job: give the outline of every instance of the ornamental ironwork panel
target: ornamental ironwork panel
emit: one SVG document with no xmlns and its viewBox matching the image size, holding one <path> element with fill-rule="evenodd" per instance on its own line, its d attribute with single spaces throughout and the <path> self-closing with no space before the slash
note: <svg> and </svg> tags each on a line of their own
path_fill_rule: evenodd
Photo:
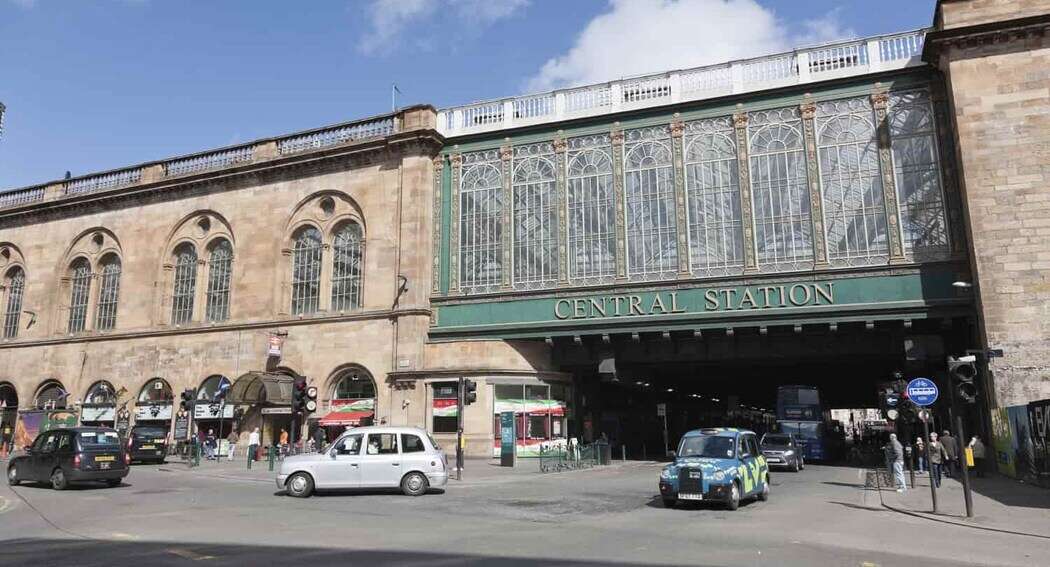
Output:
<svg viewBox="0 0 1050 567">
<path fill-rule="evenodd" d="M 813 268 L 812 227 L 811 223 L 807 168 L 801 119 L 798 108 L 783 108 L 750 113 L 748 122 L 749 152 L 755 231 L 756 257 L 759 270 L 772 272 L 806 270 Z"/>
<path fill-rule="evenodd" d="M 912 260 L 940 259 L 949 254 L 949 241 L 945 216 L 945 205 L 936 137 L 936 127 L 928 91 L 918 90 L 890 94 L 888 115 L 894 171 L 898 196 L 905 256 Z"/>
<path fill-rule="evenodd" d="M 825 230 L 829 263 L 833 266 L 842 267 L 887 264 L 889 256 L 888 233 L 878 150 L 878 137 L 870 98 L 864 97 L 822 102 L 816 105 L 816 132 Z"/>
<path fill-rule="evenodd" d="M 547 142 L 514 148 L 512 170 L 512 223 L 513 287 L 518 290 L 525 290 L 552 287 L 557 281 L 557 250 L 558 236 L 555 158 L 553 144 Z"/>
<path fill-rule="evenodd" d="M 295 240 L 293 248 L 291 298 L 291 314 L 311 314 L 317 312 L 320 307 L 320 283 L 322 267 L 322 252 L 323 248 L 321 232 L 317 228 L 310 226 L 300 230 Z"/>
<path fill-rule="evenodd" d="M 178 247 L 175 252 L 176 259 L 174 269 L 172 311 L 172 324 L 178 325 L 192 321 L 193 315 L 198 259 L 195 247 L 190 244 L 183 244 Z"/>
<path fill-rule="evenodd" d="M 731 116 L 686 123 L 684 135 L 684 169 L 687 201 L 689 249 L 689 264 L 691 273 L 697 277 L 739 274 L 743 271 L 744 249 L 738 162 L 734 128 Z"/>
<path fill-rule="evenodd" d="M 624 192 L 627 258 L 627 275 L 630 280 L 649 280 L 674 279 L 678 270 L 673 160 L 670 133 L 666 126 L 625 131 L 624 154 L 624 171 L 625 183 Z"/>
<path fill-rule="evenodd" d="M 463 154 L 459 193 L 459 286 L 463 294 L 480 293 L 498 290 L 502 286 L 503 270 L 503 209 L 504 205 L 501 160 L 498 150 Z"/>
<path fill-rule="evenodd" d="M 114 328 L 116 324 L 121 272 L 122 266 L 120 259 L 111 255 L 103 263 L 100 270 L 100 285 L 96 313 L 95 330 L 109 330 Z"/>
<path fill-rule="evenodd" d="M 333 242 L 332 311 L 347 311 L 357 309 L 361 307 L 362 285 L 363 234 L 359 224 L 351 222 L 341 227 L 336 234 Z"/>
<path fill-rule="evenodd" d="M 73 262 L 71 269 L 71 291 L 69 317 L 67 329 L 70 334 L 85 330 L 92 275 L 92 269 L 87 259 L 81 258 Z"/>
<path fill-rule="evenodd" d="M 606 134 L 568 139 L 567 163 L 568 257 L 569 281 L 580 284 L 612 283 L 616 275 L 616 224 L 612 151 L 610 136 Z"/>
<path fill-rule="evenodd" d="M 233 255 L 232 246 L 228 240 L 223 239 L 213 244 L 209 256 L 209 267 L 208 286 L 206 294 L 206 319 L 210 322 L 220 322 L 229 319 L 231 278 Z"/>
<path fill-rule="evenodd" d="M 4 338 L 13 338 L 17 336 L 22 306 L 25 282 L 25 276 L 24 271 L 20 268 L 16 267 L 9 273 L 7 281 L 7 294 L 6 309 L 4 319 Z"/>
</svg>

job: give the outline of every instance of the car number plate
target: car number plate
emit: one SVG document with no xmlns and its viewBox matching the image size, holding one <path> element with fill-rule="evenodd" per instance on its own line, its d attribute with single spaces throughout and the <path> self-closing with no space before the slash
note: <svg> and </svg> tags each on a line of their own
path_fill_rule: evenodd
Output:
<svg viewBox="0 0 1050 567">
<path fill-rule="evenodd" d="M 678 498 L 682 500 L 703 500 L 703 494 L 688 493 L 678 494 Z"/>
<path fill-rule="evenodd" d="M 148 450 L 157 448 L 155 446 L 155 445 L 142 445 L 140 448 L 143 450 Z"/>
<path fill-rule="evenodd" d="M 110 462 L 115 461 L 115 457 L 113 456 L 99 456 L 95 457 L 95 462 Z"/>
<path fill-rule="evenodd" d="M 101 462 L 100 465 L 100 469 L 105 470 L 110 468 L 111 464 L 110 462 Z"/>
</svg>

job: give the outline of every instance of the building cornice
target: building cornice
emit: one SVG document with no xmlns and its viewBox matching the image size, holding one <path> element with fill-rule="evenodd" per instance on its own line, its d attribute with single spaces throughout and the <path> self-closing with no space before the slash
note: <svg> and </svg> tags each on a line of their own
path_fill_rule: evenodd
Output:
<svg viewBox="0 0 1050 567">
<path fill-rule="evenodd" d="M 966 49 L 995 44 L 1003 44 L 1026 40 L 1032 37 L 1044 37 L 1050 29 L 1050 13 L 1033 16 L 932 31 L 927 34 L 921 58 L 932 65 L 937 65 L 942 54 L 951 48 Z"/>
</svg>

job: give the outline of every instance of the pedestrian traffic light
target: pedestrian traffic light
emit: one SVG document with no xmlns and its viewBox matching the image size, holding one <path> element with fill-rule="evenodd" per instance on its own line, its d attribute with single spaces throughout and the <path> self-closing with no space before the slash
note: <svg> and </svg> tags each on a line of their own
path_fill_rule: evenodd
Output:
<svg viewBox="0 0 1050 567">
<path fill-rule="evenodd" d="M 464 380 L 464 396 L 463 394 L 464 405 L 469 405 L 473 403 L 477 400 L 477 385 L 475 381 L 468 379 Z"/>
<path fill-rule="evenodd" d="M 948 357 L 948 372 L 957 397 L 962 401 L 966 403 L 975 403 L 977 396 L 977 388 L 975 380 L 977 375 L 976 360 L 973 356 L 958 357 Z"/>
<path fill-rule="evenodd" d="M 310 386 L 305 389 L 305 395 L 306 399 L 304 408 L 306 412 L 311 413 L 317 410 L 317 405 L 316 400 L 318 392 L 317 388 L 313 386 Z"/>
<path fill-rule="evenodd" d="M 195 390 L 191 388 L 189 389 L 185 389 L 181 394 L 180 408 L 184 411 L 188 412 L 193 410 L 194 405 L 195 401 Z"/>
<path fill-rule="evenodd" d="M 306 411 L 307 393 L 306 379 L 303 377 L 297 377 L 293 383 L 292 408 L 293 413 L 303 413 Z"/>
</svg>

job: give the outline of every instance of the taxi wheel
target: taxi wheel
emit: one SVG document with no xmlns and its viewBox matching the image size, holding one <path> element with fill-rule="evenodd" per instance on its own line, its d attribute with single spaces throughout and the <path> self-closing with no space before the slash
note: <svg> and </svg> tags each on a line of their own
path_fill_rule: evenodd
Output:
<svg viewBox="0 0 1050 567">
<path fill-rule="evenodd" d="M 309 474 L 299 472 L 292 475 L 286 482 L 286 491 L 291 496 L 299 498 L 305 498 L 310 496 L 314 489 L 314 483 Z"/>
<path fill-rule="evenodd" d="M 53 490 L 65 490 L 68 486 L 68 481 L 65 476 L 65 475 L 61 468 L 57 468 L 52 473 L 50 479 Z"/>
<path fill-rule="evenodd" d="M 401 486 L 402 492 L 408 496 L 419 496 L 425 494 L 428 488 L 429 484 L 425 476 L 418 472 L 412 472 L 405 476 L 402 481 Z"/>
<path fill-rule="evenodd" d="M 801 469 L 801 465 L 798 459 L 796 459 L 792 465 L 791 470 L 794 473 L 798 473 Z"/>
<path fill-rule="evenodd" d="M 677 503 L 677 500 L 673 498 L 663 498 L 662 501 L 664 508 L 671 509 L 675 507 Z"/>
<path fill-rule="evenodd" d="M 734 511 L 738 509 L 740 502 L 740 496 L 741 492 L 738 483 L 734 481 L 731 485 L 730 494 L 729 498 L 726 503 L 727 510 Z"/>
<path fill-rule="evenodd" d="M 20 482 L 19 477 L 18 479 L 17 465 L 13 465 L 8 468 L 7 474 L 8 484 L 11 486 L 17 486 Z"/>
<path fill-rule="evenodd" d="M 805 466 L 804 462 L 804 458 L 800 456 L 799 459 L 799 466 L 800 470 L 804 470 Z"/>
<path fill-rule="evenodd" d="M 764 483 L 763 489 L 758 496 L 758 500 L 763 502 L 768 501 L 770 492 L 768 474 Z"/>
</svg>

